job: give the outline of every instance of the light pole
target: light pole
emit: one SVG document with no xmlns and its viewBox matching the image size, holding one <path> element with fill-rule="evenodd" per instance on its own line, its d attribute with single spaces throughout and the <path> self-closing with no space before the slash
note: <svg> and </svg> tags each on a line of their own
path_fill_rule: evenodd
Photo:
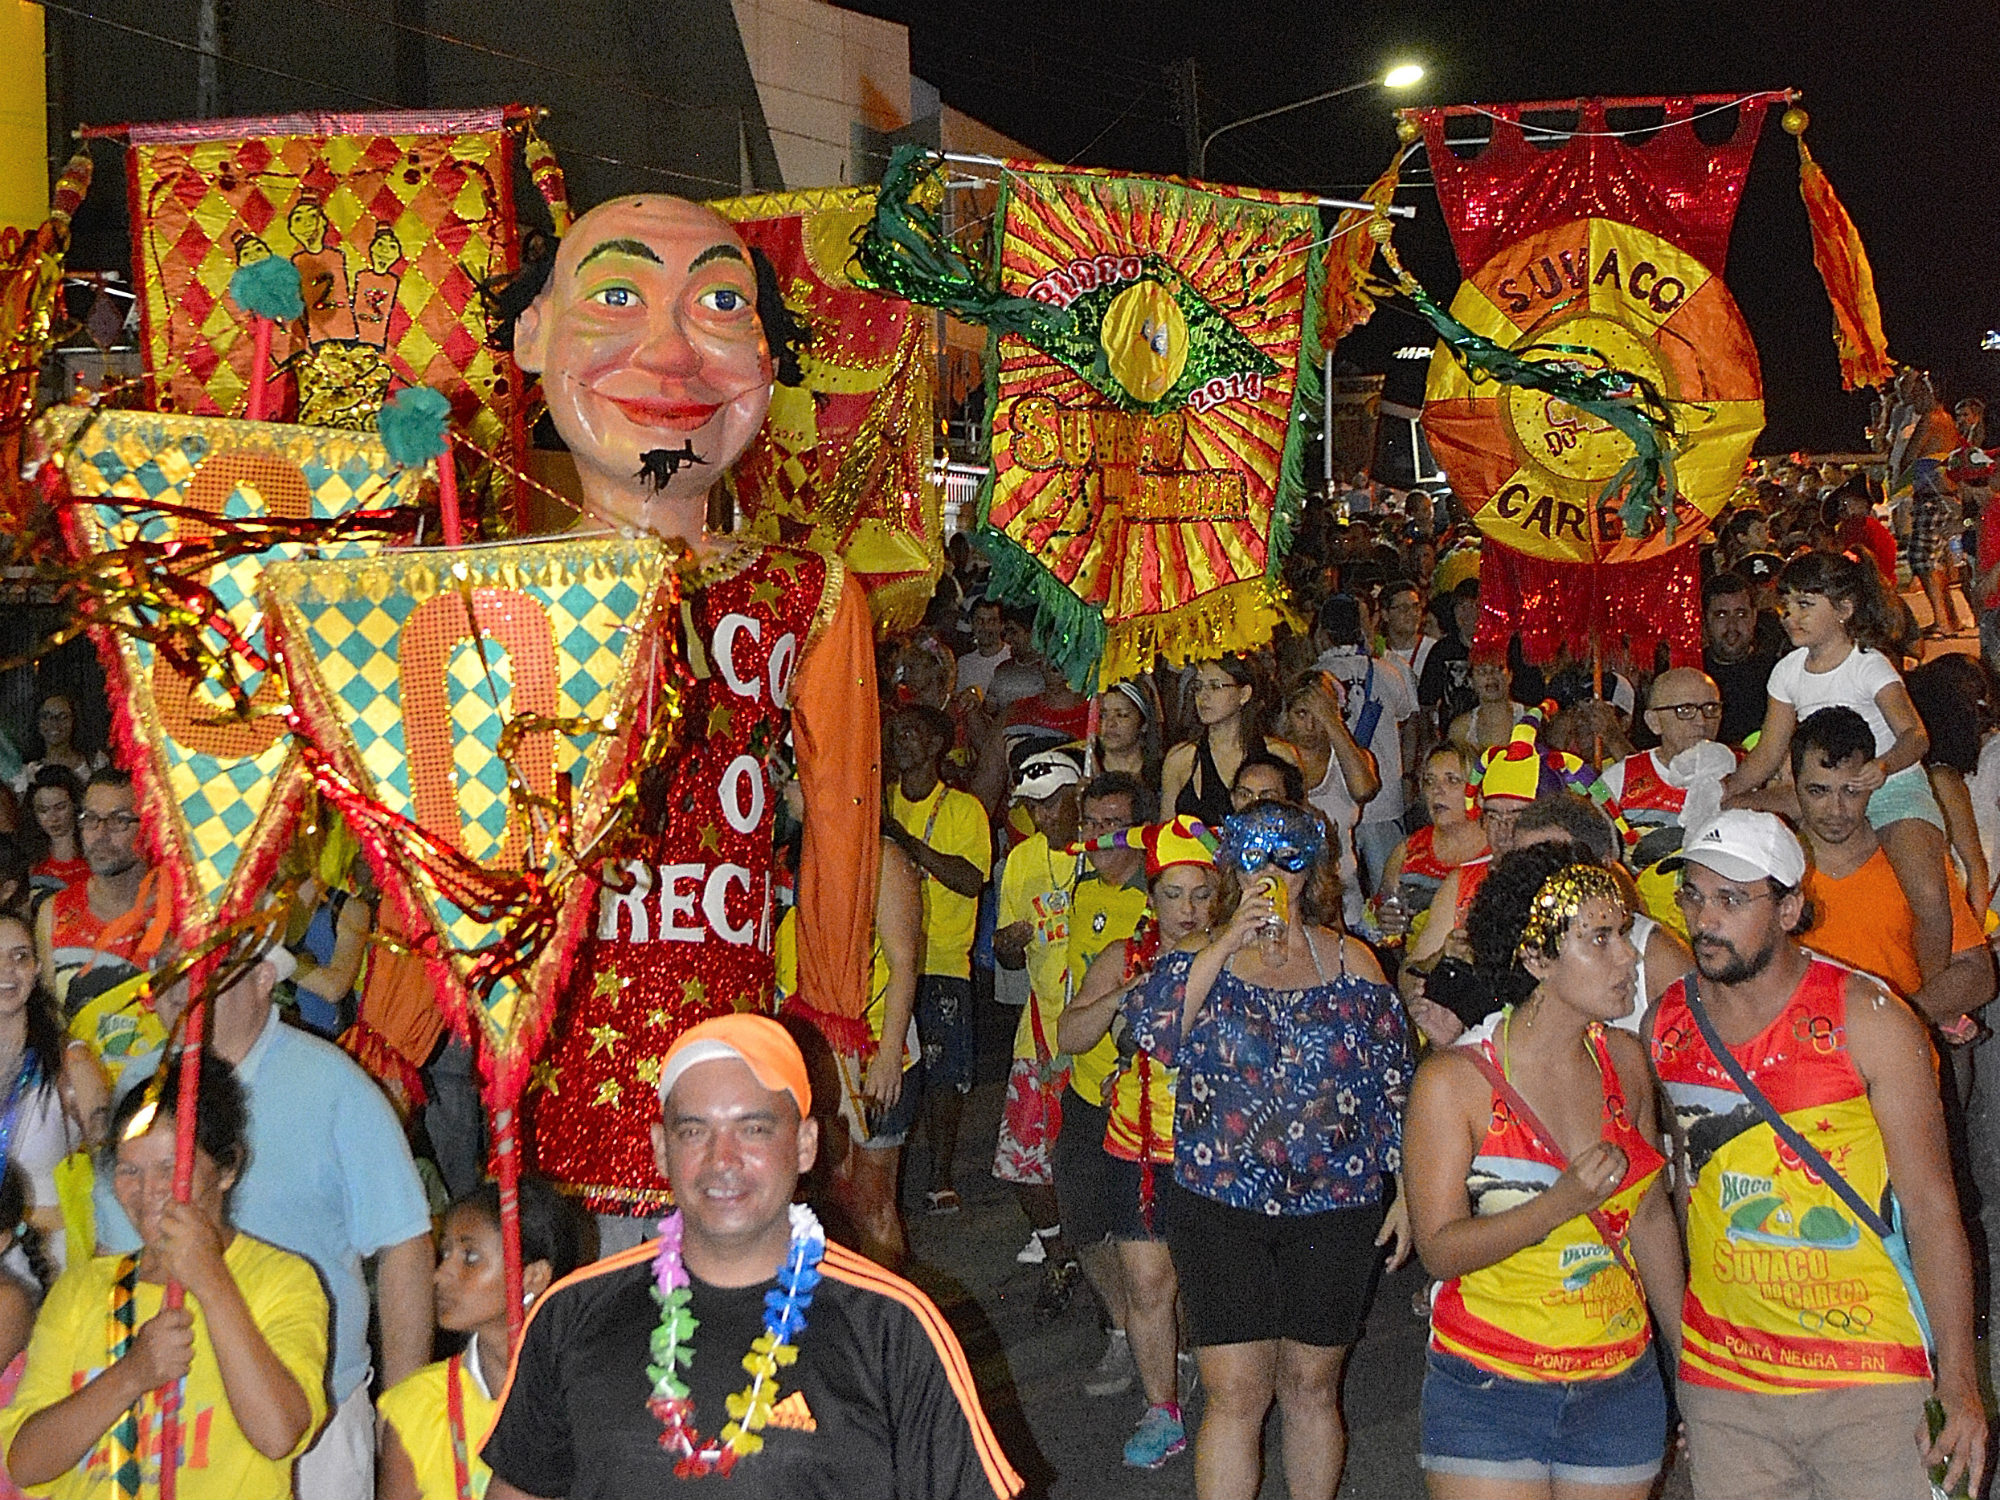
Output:
<svg viewBox="0 0 2000 1500">
<path fill-rule="evenodd" d="M 1206 176 L 1206 152 L 1214 140 L 1226 132 L 1282 114 L 1376 86 L 1397 89 L 1409 87 L 1421 80 L 1425 72 L 1421 64 L 1403 63 L 1391 68 L 1380 78 L 1369 78 L 1283 105 L 1222 125 L 1202 139 L 1197 155 L 1196 176 Z"/>
</svg>

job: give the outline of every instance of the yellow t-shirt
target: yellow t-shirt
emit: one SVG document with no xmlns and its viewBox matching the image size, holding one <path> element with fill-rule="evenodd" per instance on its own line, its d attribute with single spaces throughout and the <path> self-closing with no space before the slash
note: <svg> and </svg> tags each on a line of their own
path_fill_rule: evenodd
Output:
<svg viewBox="0 0 2000 1500">
<path fill-rule="evenodd" d="M 1031 997 L 1017 1026 L 1013 1047 L 1014 1059 L 1043 1061 L 1055 1052 L 1056 1025 L 1065 1003 L 1065 980 L 1068 972 L 1070 906 L 1084 857 L 1054 853 L 1045 836 L 1037 833 L 1010 852 L 1003 870 L 998 901 L 997 927 L 1006 928 L 1020 921 L 1030 921 L 1033 929 L 1026 948 L 1026 965 Z M 1043 1046 L 1038 1048 L 1034 1030 L 1039 1020 Z"/>
<path fill-rule="evenodd" d="M 413 1467 L 422 1500 L 457 1500 L 456 1473 L 449 1420 L 448 1383 L 454 1361 L 446 1360 L 424 1366 L 384 1393 L 377 1404 L 378 1416 L 395 1430 L 396 1438 Z M 491 1470 L 478 1455 L 498 1413 L 498 1400 L 486 1392 L 479 1378 L 472 1349 L 468 1348 L 457 1373 L 462 1401 L 468 1477 L 472 1500 L 483 1500 L 491 1480 Z"/>
<path fill-rule="evenodd" d="M 1091 963 L 1107 946 L 1131 937 L 1150 899 L 1143 879 L 1126 886 L 1112 886 L 1093 875 L 1079 882 L 1073 902 L 1069 947 L 1069 966 L 1073 992 L 1080 992 Z M 1088 1051 L 1073 1060 L 1070 1085 L 1091 1105 L 1105 1105 L 1105 1084 L 1117 1066 L 1117 1048 L 1109 1031 Z"/>
<path fill-rule="evenodd" d="M 258 1330 L 306 1394 L 312 1418 L 295 1450 L 280 1461 L 266 1458 L 250 1444 L 232 1415 L 199 1300 L 190 1295 L 195 1345 L 181 1405 L 182 1458 L 177 1492 L 187 1500 L 282 1500 L 292 1494 L 292 1467 L 327 1418 L 328 1304 L 316 1272 L 305 1259 L 238 1232 L 223 1255 Z M 122 1256 L 109 1255 L 73 1262 L 50 1291 L 39 1313 L 28 1348 L 26 1366 L 12 1402 L 0 1416 L 0 1452 L 10 1447 L 27 1418 L 79 1390 L 108 1365 L 111 1300 Z M 64 1500 L 93 1500 L 115 1494 L 108 1432 L 73 1470 L 31 1492 Z M 154 1394 L 141 1402 L 137 1451 L 144 1456 L 143 1491 L 157 1490 L 160 1413 Z M 165 1286 L 140 1281 L 134 1291 L 135 1331 L 162 1309 Z"/>
<path fill-rule="evenodd" d="M 798 991 L 797 907 L 787 908 L 775 934 L 773 952 L 775 974 L 774 987 L 777 1004 L 780 1010 Z M 886 992 L 890 976 L 889 964 L 878 935 L 871 943 L 871 968 L 870 999 L 864 1017 L 871 1039 L 877 1043 L 881 1042 L 886 1016 Z M 903 1059 L 904 1072 L 914 1067 L 920 1056 L 920 1049 L 916 1042 L 914 1015 L 905 1040 Z"/>
<path fill-rule="evenodd" d="M 991 869 L 991 834 L 985 810 L 976 798 L 940 783 L 926 799 L 913 803 L 904 796 L 898 784 L 889 788 L 890 813 L 902 827 L 940 853 L 968 860 L 984 879 Z M 978 899 L 957 894 L 926 872 L 921 884 L 925 945 L 924 975 L 965 979 L 970 978 L 970 951 L 975 933 Z"/>
<path fill-rule="evenodd" d="M 69 1036 L 88 1045 L 93 1054 L 112 1075 L 114 1096 L 126 1070 L 133 1062 L 158 1053 L 166 1046 L 167 1030 L 155 1013 L 146 992 L 147 976 L 137 975 L 86 1002 L 69 1023 Z"/>
</svg>

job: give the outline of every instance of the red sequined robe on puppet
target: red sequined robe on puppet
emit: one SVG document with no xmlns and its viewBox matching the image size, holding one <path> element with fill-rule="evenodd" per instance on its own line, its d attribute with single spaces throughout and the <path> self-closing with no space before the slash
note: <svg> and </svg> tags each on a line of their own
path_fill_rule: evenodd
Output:
<svg viewBox="0 0 2000 1500">
<path fill-rule="evenodd" d="M 628 889 L 599 888 L 596 921 L 572 958 L 550 1044 L 529 1094 L 538 1169 L 601 1213 L 661 1212 L 669 1201 L 653 1161 L 649 1129 L 660 1117 L 656 1091 L 661 1059 L 674 1037 L 701 1020 L 732 1011 L 770 1012 L 773 998 L 773 836 L 776 798 L 767 770 L 789 727 L 806 801 L 806 841 L 800 865 L 801 983 L 809 1014 L 837 1047 L 866 1043 L 867 958 L 872 936 L 880 810 L 879 733 L 871 632 L 865 600 L 838 563 L 808 551 L 748 544 L 686 580 L 682 650 L 691 673 L 668 795 L 667 826 L 643 857 L 621 860 Z"/>
</svg>

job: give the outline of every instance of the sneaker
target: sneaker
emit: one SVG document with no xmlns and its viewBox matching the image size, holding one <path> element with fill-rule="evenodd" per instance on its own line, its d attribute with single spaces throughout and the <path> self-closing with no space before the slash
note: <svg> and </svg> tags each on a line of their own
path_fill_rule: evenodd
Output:
<svg viewBox="0 0 2000 1500">
<path fill-rule="evenodd" d="M 1128 1390 L 1136 1377 L 1136 1367 L 1130 1348 L 1128 1337 L 1124 1330 L 1115 1329 L 1110 1332 L 1106 1348 L 1100 1360 L 1084 1382 L 1084 1390 L 1091 1397 L 1106 1397 L 1121 1394 Z"/>
<path fill-rule="evenodd" d="M 1035 1309 L 1037 1316 L 1045 1321 L 1052 1320 L 1067 1311 L 1073 1298 L 1076 1285 L 1082 1275 L 1080 1263 L 1073 1258 L 1057 1264 L 1052 1262 L 1044 1265 L 1042 1285 L 1037 1295 Z"/>
<path fill-rule="evenodd" d="M 1174 1409 L 1163 1405 L 1149 1406 L 1133 1435 L 1127 1440 L 1123 1450 L 1123 1463 L 1129 1467 L 1151 1470 L 1160 1468 L 1169 1459 L 1186 1449 L 1187 1442 L 1184 1425 Z"/>
<path fill-rule="evenodd" d="M 1017 1263 L 1030 1266 L 1043 1264 L 1047 1259 L 1047 1247 L 1039 1233 L 1032 1232 L 1029 1241 L 1015 1256 Z"/>
</svg>

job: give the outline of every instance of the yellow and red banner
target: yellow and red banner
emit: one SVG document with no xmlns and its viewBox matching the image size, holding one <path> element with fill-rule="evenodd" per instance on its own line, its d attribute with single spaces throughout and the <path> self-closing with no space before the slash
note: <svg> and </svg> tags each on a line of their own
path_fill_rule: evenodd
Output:
<svg viewBox="0 0 2000 1500">
<path fill-rule="evenodd" d="M 1678 661 L 1700 656 L 1696 541 L 1733 492 L 1764 420 L 1756 345 L 1723 280 L 1730 231 L 1764 116 L 1775 93 L 1745 97 L 1599 100 L 1477 107 L 1491 138 L 1481 151 L 1463 156 L 1446 140 L 1446 119 L 1471 107 L 1408 111 L 1421 133 L 1464 277 L 1450 312 L 1462 326 L 1524 359 L 1616 374 L 1671 419 L 1674 493 L 1633 535 L 1621 517 L 1621 477 L 1637 451 L 1630 436 L 1544 391 L 1476 379 L 1446 345 L 1432 359 L 1423 422 L 1433 451 L 1484 535 L 1480 649 L 1495 649 L 1517 633 L 1531 661 L 1619 642 L 1645 662 L 1664 638 Z M 1734 129 L 1714 144 L 1695 133 L 1696 113 L 1735 109 Z M 1644 133 L 1613 131 L 1606 111 L 1656 109 L 1659 120 Z M 1570 112 L 1574 126 L 1524 125 L 1522 116 Z"/>
<path fill-rule="evenodd" d="M 577 879 L 573 851 L 587 851 L 605 827 L 626 781 L 643 696 L 679 597 L 670 556 L 657 541 L 614 538 L 388 552 L 371 558 L 288 562 L 266 572 L 262 596 L 307 734 L 360 798 L 342 805 L 411 933 L 421 933 L 446 1012 L 463 1029 L 483 1032 L 479 1054 L 503 1100 L 517 1095 L 552 1013 L 554 992 L 591 906 L 592 882 Z M 473 982 L 481 957 L 507 938 L 485 898 L 517 878 L 543 882 L 555 908 L 549 930 L 491 983 Z M 495 879 L 466 881 L 463 861 Z"/>
<path fill-rule="evenodd" d="M 488 108 L 460 111 L 319 114 L 122 126 L 111 132 L 130 139 L 130 210 L 146 363 L 159 409 L 202 415 L 231 415 L 246 398 L 252 361 L 251 323 L 226 297 L 230 278 L 242 263 L 270 256 L 286 256 L 301 270 L 305 319 L 279 331 L 272 351 L 289 375 L 274 391 L 284 415 L 302 423 L 369 430 L 391 386 L 429 385 L 451 398 L 453 422 L 483 448 L 518 460 L 522 439 L 521 377 L 508 355 L 490 347 L 481 285 L 516 269 L 519 251 L 513 200 L 513 125 L 526 111 Z"/>
<path fill-rule="evenodd" d="M 1318 399 L 1320 222 L 1315 199 L 1300 195 L 1010 163 L 1004 171 L 999 292 L 1040 300 L 1069 312 L 1066 330 L 1036 343 L 1016 332 L 999 333 L 990 356 L 991 476 L 980 504 L 1004 588 L 1039 599 L 1052 618 L 1051 653 L 1079 680 L 1094 665 L 1103 684 L 1147 668 L 1157 652 L 1176 662 L 1262 644 L 1282 617 L 1278 574 L 1303 497 L 1303 420 Z"/>
<path fill-rule="evenodd" d="M 919 620 L 943 566 L 940 490 L 931 475 L 933 397 L 936 357 L 932 312 L 856 286 L 847 273 L 855 236 L 875 215 L 874 189 L 827 189 L 722 200 L 709 205 L 734 222 L 748 245 L 770 261 L 787 306 L 811 336 L 801 355 L 803 383 L 776 387 L 767 424 L 729 477 L 744 530 L 764 541 L 809 547 L 839 556 L 865 588 L 878 632 L 908 629 Z"/>
<path fill-rule="evenodd" d="M 87 568 L 94 556 L 150 548 L 164 570 L 176 570 L 166 544 L 199 542 L 214 529 L 203 521 L 332 521 L 360 510 L 415 505 L 422 473 L 393 463 L 377 437 L 351 431 L 122 410 L 58 407 L 42 418 L 35 437 L 47 460 L 59 470 L 70 541 Z M 134 608 L 99 640 L 111 681 L 114 716 L 156 855 L 174 883 L 178 910 L 195 933 L 239 916 L 257 901 L 286 839 L 307 778 L 285 724 L 288 695 L 277 671 L 244 670 L 240 682 L 251 712 L 245 717 L 223 683 L 176 660 L 147 634 L 157 623 Z M 257 591 L 264 568 L 307 550 L 299 543 L 281 542 L 261 551 L 236 554 L 205 569 L 201 579 L 221 617 L 201 628 L 217 659 L 242 658 L 231 637 L 260 657 L 268 654 Z M 340 555 L 369 556 L 378 544 L 351 540 L 336 544 Z"/>
</svg>

